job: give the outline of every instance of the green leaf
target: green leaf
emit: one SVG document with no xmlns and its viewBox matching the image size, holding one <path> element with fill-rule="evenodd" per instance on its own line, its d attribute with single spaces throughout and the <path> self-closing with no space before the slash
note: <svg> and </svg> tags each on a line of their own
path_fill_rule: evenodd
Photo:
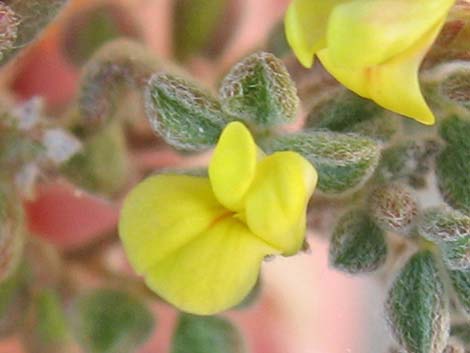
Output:
<svg viewBox="0 0 470 353">
<path fill-rule="evenodd" d="M 443 258 L 446 264 L 450 269 L 459 270 L 465 270 L 470 271 L 470 235 L 454 241 L 443 242 L 439 245 L 442 251 Z"/>
<path fill-rule="evenodd" d="M 391 184 L 378 186 L 371 194 L 369 198 L 369 209 L 372 216 L 380 226 L 386 230 L 394 232 L 403 235 L 410 235 L 411 231 L 414 227 L 418 218 L 419 206 L 413 192 L 408 188 L 400 184 L 395 183 Z"/>
<path fill-rule="evenodd" d="M 353 274 L 373 271 L 380 267 L 386 260 L 387 252 L 387 248 L 384 236 L 384 232 L 378 227 L 365 211 L 360 210 L 356 211 L 351 211 L 342 216 L 335 227 L 330 244 L 329 257 L 330 264 L 335 268 Z"/>
<path fill-rule="evenodd" d="M 174 353 L 232 353 L 242 353 L 246 352 L 245 345 L 239 332 L 236 327 L 227 320 L 221 317 L 213 316 L 198 316 L 182 313 L 179 320 L 173 339 L 171 352 Z"/>
<path fill-rule="evenodd" d="M 422 140 L 409 140 L 394 144 L 382 152 L 382 157 L 377 170 L 377 177 L 379 181 L 383 183 L 387 182 L 396 181 L 405 182 L 415 188 L 422 188 L 427 186 L 427 176 L 434 166 L 434 159 L 440 148 L 439 142 L 435 139 L 427 138 Z"/>
<path fill-rule="evenodd" d="M 429 251 L 421 251 L 413 256 L 406 264 L 395 280 L 389 292 L 386 304 L 386 314 L 396 340 L 407 353 L 441 353 L 446 346 L 449 333 L 449 319 L 448 302 L 433 254 Z"/>
<path fill-rule="evenodd" d="M 73 306 L 70 318 L 74 334 L 76 335 L 78 341 L 87 353 L 128 353 L 133 351 L 146 340 L 152 331 L 154 326 L 154 320 L 152 314 L 142 302 L 128 294 L 124 292 L 106 289 L 98 289 L 77 298 Z"/>
<path fill-rule="evenodd" d="M 115 121 L 87 139 L 84 144 L 83 150 L 70 159 L 63 167 L 62 170 L 67 177 L 75 183 L 88 190 L 106 195 L 112 195 L 121 190 L 128 180 L 129 174 L 129 162 L 125 138 L 123 128 L 119 122 Z"/>
<path fill-rule="evenodd" d="M 9 0 L 6 4 L 0 3 L 0 12 L 2 16 L 2 35 L 0 41 L 0 64 L 3 64 L 22 48 L 34 40 L 38 33 L 43 30 L 46 26 L 55 16 L 59 10 L 66 2 L 66 0 Z"/>
<path fill-rule="evenodd" d="M 470 271 L 450 270 L 449 273 L 453 287 L 462 307 L 469 316 L 470 314 Z"/>
<path fill-rule="evenodd" d="M 203 150 L 215 145 L 222 130 L 228 121 L 221 108 L 219 101 L 207 92 L 186 80 L 167 73 L 158 73 L 151 77 L 146 90 L 146 106 L 147 116 L 154 130 L 164 138 L 167 143 L 178 149 L 193 151 Z"/>
<path fill-rule="evenodd" d="M 33 298 L 32 308 L 29 314 L 28 322 L 23 330 L 23 343 L 29 352 L 39 353 L 43 353 L 63 352 L 69 341 L 69 334 L 65 314 L 59 297 L 57 293 L 50 289 L 41 289 Z"/>
<path fill-rule="evenodd" d="M 113 118 L 121 105 L 123 94 L 127 92 L 129 88 L 138 92 L 142 91 L 152 73 L 160 67 L 160 63 L 148 49 L 140 43 L 126 39 L 118 39 L 108 43 L 96 52 L 84 68 L 80 84 L 80 90 L 78 100 L 78 110 L 79 122 L 84 131 L 94 133 Z"/>
<path fill-rule="evenodd" d="M 470 213 L 470 173 L 468 172 L 470 169 L 470 122 L 454 116 L 443 121 L 440 127 L 440 134 L 448 143 L 444 150 L 439 155 L 436 162 L 436 171 L 439 187 L 444 198 L 451 206 L 464 212 Z"/>
<path fill-rule="evenodd" d="M 373 173 L 378 163 L 381 148 L 377 142 L 369 138 L 353 134 L 345 134 L 322 131 L 307 131 L 294 134 L 289 134 L 274 138 L 266 142 L 265 148 L 271 151 L 293 151 L 299 153 L 311 162 L 319 173 L 318 189 L 323 193 L 329 196 L 338 196 L 351 193 L 361 188 Z"/>
<path fill-rule="evenodd" d="M 326 129 L 337 132 L 353 132 L 372 137 L 382 141 L 387 141 L 396 133 L 399 127 L 399 122 L 396 116 L 382 108 L 369 99 L 363 98 L 348 90 L 344 89 L 338 93 L 328 97 L 318 102 L 313 108 L 307 117 L 306 126 L 310 128 L 322 129 Z"/>
<path fill-rule="evenodd" d="M 435 207 L 425 210 L 419 221 L 418 227 L 418 231 L 420 235 L 429 240 L 438 243 L 442 242 L 455 241 L 466 237 L 470 237 L 470 217 L 448 207 Z"/>
<path fill-rule="evenodd" d="M 174 0 L 173 5 L 174 22 L 173 31 L 173 38 L 176 57 L 180 60 L 185 60 L 191 55 L 202 49 L 209 41 L 213 36 L 216 29 L 222 17 L 227 6 L 227 0 Z"/>
<path fill-rule="evenodd" d="M 295 121 L 299 104 L 296 87 L 289 74 L 283 62 L 270 53 L 259 52 L 245 58 L 234 66 L 226 77 L 222 81 L 219 93 L 223 109 L 229 114 L 255 127 L 264 128 Z"/>
</svg>

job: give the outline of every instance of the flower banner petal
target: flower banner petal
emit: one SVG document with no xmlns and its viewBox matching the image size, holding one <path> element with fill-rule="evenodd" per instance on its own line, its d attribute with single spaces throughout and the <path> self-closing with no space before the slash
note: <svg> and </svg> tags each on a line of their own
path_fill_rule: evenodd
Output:
<svg viewBox="0 0 470 353">
<path fill-rule="evenodd" d="M 285 28 L 287 40 L 292 48 L 297 57 L 303 66 L 308 67 L 312 66 L 315 52 L 326 46 L 326 34 L 329 17 L 332 10 L 336 5 L 346 2 L 346 0 L 294 0 L 290 5 L 287 11 L 285 19 Z"/>
<path fill-rule="evenodd" d="M 159 260 L 167 256 L 196 237 L 227 212 L 217 201 L 214 197 L 209 182 L 206 178 L 202 178 L 179 175 L 158 175 L 149 178 L 137 185 L 127 197 L 124 203 L 119 224 L 119 233 L 130 262 L 138 273 L 142 274 Z"/>
<path fill-rule="evenodd" d="M 244 217 L 250 230 L 258 236 L 274 247 L 281 249 L 284 255 L 290 255 L 296 253 L 301 248 L 305 233 L 305 214 L 308 201 L 316 185 L 317 179 L 317 173 L 311 164 L 297 153 L 291 152 L 277 152 L 267 157 L 259 163 L 256 177 L 246 197 Z"/>
<path fill-rule="evenodd" d="M 176 251 L 170 256 L 158 261 L 148 272 L 146 276 L 146 284 L 167 301 L 184 311 L 201 315 L 210 315 L 228 309 L 241 301 L 249 292 L 256 282 L 264 256 L 278 252 L 251 233 L 243 223 L 229 217 L 218 222 L 188 244 Z"/>
<path fill-rule="evenodd" d="M 226 126 L 220 137 L 213 154 L 209 168 L 209 176 L 214 193 L 221 204 L 233 211 L 238 211 L 242 206 L 243 199 L 255 175 L 257 160 L 261 157 L 260 152 L 253 139 L 248 129 L 241 122 L 232 122 Z"/>
<path fill-rule="evenodd" d="M 332 12 L 328 25 L 327 38 L 327 44 L 330 57 L 336 66 L 343 66 L 350 69 L 367 67 L 380 64 L 401 53 L 417 43 L 430 29 L 435 27 L 447 13 L 455 0 L 376 0 L 374 1 L 351 1 L 336 7 Z"/>
</svg>

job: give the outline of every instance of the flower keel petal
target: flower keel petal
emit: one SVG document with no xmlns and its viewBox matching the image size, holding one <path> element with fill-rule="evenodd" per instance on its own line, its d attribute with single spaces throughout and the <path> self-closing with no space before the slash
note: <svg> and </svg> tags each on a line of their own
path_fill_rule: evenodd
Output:
<svg viewBox="0 0 470 353">
<path fill-rule="evenodd" d="M 201 315 L 210 315 L 227 309 L 239 303 L 249 292 L 255 284 L 259 274 L 260 266 L 264 256 L 278 252 L 255 236 L 240 222 L 232 218 L 227 218 L 218 222 L 186 246 L 158 262 L 150 269 L 146 276 L 147 285 L 166 300 L 184 311 Z"/>
</svg>

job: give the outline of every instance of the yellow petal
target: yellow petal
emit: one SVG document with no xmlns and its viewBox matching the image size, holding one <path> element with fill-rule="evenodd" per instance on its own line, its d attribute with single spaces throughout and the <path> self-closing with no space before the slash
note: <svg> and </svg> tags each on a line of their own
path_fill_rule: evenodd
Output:
<svg viewBox="0 0 470 353">
<path fill-rule="evenodd" d="M 346 2 L 348 0 L 293 0 L 287 11 L 285 19 L 285 30 L 287 40 L 302 65 L 306 67 L 312 67 L 315 52 L 326 46 L 326 33 L 328 20 L 331 12 L 336 5 Z"/>
<path fill-rule="evenodd" d="M 327 45 L 330 58 L 336 66 L 348 68 L 363 68 L 378 65 L 405 51 L 416 43 L 441 21 L 453 4 L 455 0 L 376 0 L 374 1 L 351 1 L 336 7 L 332 12 L 328 25 L 327 38 Z"/>
<path fill-rule="evenodd" d="M 184 311 L 201 315 L 210 315 L 227 309 L 239 303 L 249 292 L 254 285 L 258 277 L 261 263 L 265 255 L 278 252 L 268 246 L 261 240 L 250 233 L 244 224 L 230 217 L 229 217 L 218 222 L 185 246 L 180 248 L 171 255 L 161 260 L 150 269 L 146 276 L 147 285 L 167 301 Z"/>
<path fill-rule="evenodd" d="M 121 213 L 119 228 L 119 233 L 129 260 L 137 272 L 141 274 L 158 261 L 182 246 L 198 235 L 227 212 L 217 201 L 214 197 L 208 179 L 179 175 L 158 175 L 149 178 L 137 185 L 126 198 Z"/>
<path fill-rule="evenodd" d="M 385 108 L 405 116 L 410 117 L 424 124 L 430 125 L 434 123 L 435 119 L 421 92 L 418 77 L 419 67 L 424 56 L 438 34 L 444 22 L 443 18 L 439 23 L 435 26 L 410 48 L 392 59 L 382 64 L 363 69 L 347 69 L 335 65 L 332 60 L 328 49 L 322 50 L 318 55 L 323 65 L 333 76 L 345 86 L 363 97 L 369 98 Z"/>
<path fill-rule="evenodd" d="M 233 122 L 228 124 L 222 133 L 213 154 L 209 168 L 209 176 L 214 193 L 219 202 L 229 209 L 236 211 L 241 210 L 243 199 L 254 177 L 258 158 L 260 158 L 260 152 L 254 141 L 252 136 L 248 129 L 240 122 Z"/>
<path fill-rule="evenodd" d="M 276 248 L 280 249 L 284 255 L 290 255 L 296 253 L 302 245 L 305 233 L 305 214 L 308 201 L 316 185 L 317 179 L 317 173 L 311 164 L 298 154 L 291 152 L 277 152 L 261 161 L 258 165 L 257 173 L 254 182 L 247 194 L 245 202 L 245 212 L 244 217 L 250 230 L 255 234 Z"/>
</svg>

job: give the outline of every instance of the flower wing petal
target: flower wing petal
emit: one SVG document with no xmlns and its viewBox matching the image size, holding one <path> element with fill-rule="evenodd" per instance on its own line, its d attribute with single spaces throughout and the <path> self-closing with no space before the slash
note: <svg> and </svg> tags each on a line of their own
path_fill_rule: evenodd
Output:
<svg viewBox="0 0 470 353">
<path fill-rule="evenodd" d="M 296 253 L 302 245 L 305 233 L 305 214 L 308 201 L 314 190 L 317 180 L 317 173 L 311 164 L 297 153 L 291 152 L 277 152 L 267 157 L 259 163 L 255 179 L 246 197 L 245 204 L 245 219 L 250 230 L 271 245 L 281 250 L 284 255 L 290 255 Z"/>
<path fill-rule="evenodd" d="M 171 255 L 157 262 L 148 272 L 146 276 L 146 284 L 163 298 L 183 311 L 201 315 L 210 315 L 227 309 L 239 303 L 249 292 L 256 282 L 264 256 L 278 252 L 251 233 L 244 224 L 232 218 L 228 217 L 216 223 L 205 232 L 185 246 L 179 249 Z"/>
<path fill-rule="evenodd" d="M 327 25 L 329 18 L 331 12 L 336 5 L 346 2 L 345 0 L 340 1 L 336 0 L 293 0 L 287 11 L 285 19 L 285 26 L 286 38 L 297 57 L 303 66 L 308 67 L 312 66 L 315 52 L 326 47 L 326 37 Z"/>
<path fill-rule="evenodd" d="M 146 179 L 135 187 L 127 197 L 122 208 L 119 226 L 119 233 L 129 260 L 137 272 L 141 274 L 145 273 L 149 267 L 155 264 L 158 260 L 167 256 L 196 237 L 227 212 L 217 201 L 214 197 L 208 179 L 181 175 L 157 175 Z"/>
<path fill-rule="evenodd" d="M 453 4 L 455 0 L 376 0 L 374 1 L 351 1 L 336 7 L 331 14 L 327 32 L 327 45 L 330 57 L 336 66 L 341 66 L 352 69 L 357 69 L 380 64 L 405 51 L 416 43 L 441 21 Z"/>
<path fill-rule="evenodd" d="M 243 199 L 254 177 L 258 158 L 260 158 L 260 152 L 249 130 L 241 122 L 232 122 L 226 126 L 221 135 L 213 154 L 209 168 L 209 176 L 214 193 L 219 202 L 229 209 L 235 211 L 239 211 L 242 206 Z"/>
</svg>

